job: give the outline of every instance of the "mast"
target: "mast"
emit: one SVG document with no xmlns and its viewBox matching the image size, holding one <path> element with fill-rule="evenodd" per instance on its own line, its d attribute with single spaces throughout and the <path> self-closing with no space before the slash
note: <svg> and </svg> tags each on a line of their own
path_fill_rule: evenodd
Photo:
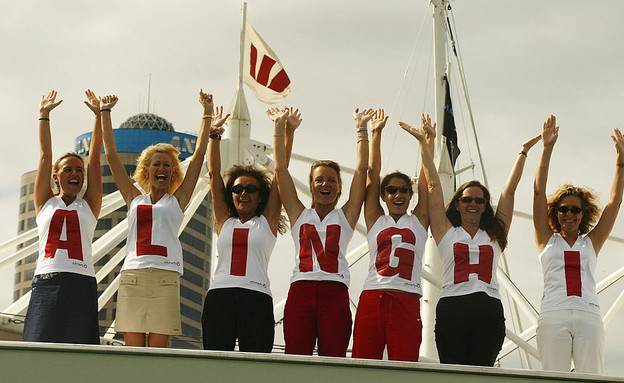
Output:
<svg viewBox="0 0 624 383">
<path fill-rule="evenodd" d="M 446 203 L 450 200 L 454 187 L 454 173 L 442 134 L 444 124 L 445 88 L 444 78 L 447 72 L 448 66 L 446 55 L 446 44 L 447 40 L 445 24 L 445 8 L 448 0 L 431 0 L 433 23 L 434 53 L 435 110 L 435 120 L 437 124 L 436 145 L 436 162 Z M 422 342 L 420 354 L 425 357 L 438 359 L 434 333 L 435 311 L 440 295 L 441 288 L 423 278 L 422 320 L 423 324 Z M 431 238 L 427 243 L 424 256 L 423 268 L 441 282 L 443 278 L 442 263 L 434 242 Z"/>
</svg>

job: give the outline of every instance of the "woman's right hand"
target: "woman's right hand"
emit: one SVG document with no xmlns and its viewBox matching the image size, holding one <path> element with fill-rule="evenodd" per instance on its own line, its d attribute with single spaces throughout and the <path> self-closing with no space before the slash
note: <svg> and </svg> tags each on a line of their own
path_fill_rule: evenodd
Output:
<svg viewBox="0 0 624 383">
<path fill-rule="evenodd" d="M 381 133 L 381 132 L 385 126 L 387 121 L 389 117 L 390 116 L 386 115 L 384 109 L 380 108 L 375 112 L 375 113 L 371 121 L 371 133 Z"/>
<path fill-rule="evenodd" d="M 40 103 L 40 118 L 49 118 L 49 114 L 51 110 L 52 110 L 62 103 L 63 100 L 55 101 L 57 94 L 56 90 L 51 90 L 47 96 L 42 96 Z"/>
<path fill-rule="evenodd" d="M 403 122 L 399 122 L 399 126 L 404 130 L 409 133 L 421 142 L 425 140 L 425 134 L 426 134 L 424 130 L 417 127 L 414 127 L 407 124 Z"/>
</svg>

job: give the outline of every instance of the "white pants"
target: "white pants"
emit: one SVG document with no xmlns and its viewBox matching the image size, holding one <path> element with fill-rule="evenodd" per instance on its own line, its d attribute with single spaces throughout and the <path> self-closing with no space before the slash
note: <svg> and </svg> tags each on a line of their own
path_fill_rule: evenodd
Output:
<svg viewBox="0 0 624 383">
<path fill-rule="evenodd" d="M 571 368 L 572 359 L 576 367 L 575 371 L 585 373 L 602 374 L 604 361 L 604 328 L 602 320 L 599 314 L 578 310 L 558 310 L 544 312 L 539 317 L 537 329 L 537 342 L 538 350 L 542 364 L 544 370 L 563 371 L 569 372 Z"/>
</svg>

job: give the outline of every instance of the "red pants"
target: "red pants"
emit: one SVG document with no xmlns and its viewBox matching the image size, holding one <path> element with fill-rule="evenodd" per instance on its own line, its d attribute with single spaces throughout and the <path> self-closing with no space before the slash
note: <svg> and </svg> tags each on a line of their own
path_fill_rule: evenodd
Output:
<svg viewBox="0 0 624 383">
<path fill-rule="evenodd" d="M 412 361 L 417 362 L 419 357 L 419 350 L 422 338 L 422 324 L 420 316 L 420 303 L 418 294 L 404 292 L 377 290 L 364 290 L 361 294 L 356 315 L 352 356 L 355 358 L 382 359 L 385 346 L 387 345 L 389 360 Z"/>
<path fill-rule="evenodd" d="M 345 357 L 351 334 L 352 319 L 349 304 L 348 288 L 340 282 L 320 281 L 300 281 L 291 283 L 284 311 L 284 324 L 285 354 L 312 355 L 317 340 L 318 338 L 318 356 L 326 356 Z"/>
</svg>

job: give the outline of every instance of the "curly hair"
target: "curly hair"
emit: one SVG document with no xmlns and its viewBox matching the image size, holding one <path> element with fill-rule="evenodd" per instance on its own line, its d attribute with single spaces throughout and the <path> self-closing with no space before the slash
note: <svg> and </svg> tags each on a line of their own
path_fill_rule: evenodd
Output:
<svg viewBox="0 0 624 383">
<path fill-rule="evenodd" d="M 225 185 L 226 191 L 225 198 L 229 213 L 231 217 L 237 217 L 239 216 L 234 204 L 232 193 L 232 188 L 236 180 L 242 176 L 250 176 L 257 180 L 259 186 L 260 200 L 255 212 L 257 217 L 262 214 L 271 193 L 271 185 L 272 181 L 270 177 L 269 172 L 253 165 L 234 165 L 226 170 L 224 176 L 226 180 Z M 281 215 L 278 225 L 278 232 L 283 235 L 286 231 L 286 219 L 284 215 Z"/>
<path fill-rule="evenodd" d="M 560 186 L 548 200 L 547 203 L 549 224 L 553 231 L 558 233 L 562 230 L 558 218 L 558 208 L 562 200 L 566 197 L 571 196 L 575 196 L 580 199 L 583 216 L 579 225 L 579 230 L 580 234 L 586 234 L 591 230 L 598 219 L 601 211 L 598 205 L 598 197 L 596 193 L 588 188 L 578 187 L 569 184 L 565 184 Z"/>
<path fill-rule="evenodd" d="M 505 225 L 495 214 L 491 204 L 491 197 L 489 192 L 486 187 L 476 180 L 473 180 L 465 183 L 458 188 L 448 205 L 445 214 L 454 227 L 461 226 L 461 217 L 456 205 L 464 192 L 467 188 L 474 187 L 480 188 L 486 201 L 485 204 L 485 209 L 481 216 L 479 227 L 487 233 L 490 238 L 498 243 L 502 251 L 507 247 L 507 235 L 505 229 Z"/>
<path fill-rule="evenodd" d="M 84 158 L 78 154 L 74 152 L 67 152 L 59 157 L 54 163 L 52 169 L 52 174 L 56 174 L 59 172 L 60 168 L 60 164 L 63 160 L 67 158 L 74 157 L 80 160 L 82 164 L 83 170 L 85 167 Z M 58 182 L 54 181 L 54 182 L 60 194 L 60 186 Z"/>
<path fill-rule="evenodd" d="M 147 173 L 151 163 L 151 159 L 154 153 L 165 153 L 171 158 L 172 164 L 172 180 L 167 191 L 169 195 L 173 195 L 177 189 L 183 182 L 183 174 L 180 165 L 180 161 L 178 157 L 180 153 L 175 147 L 169 144 L 159 143 L 158 144 L 152 145 L 143 150 L 137 161 L 136 169 L 132 178 L 135 180 L 146 193 L 150 193 L 150 182 Z"/>
<path fill-rule="evenodd" d="M 401 172 L 397 170 L 395 171 L 390 173 L 384 176 L 382 180 L 381 181 L 380 190 L 380 194 L 382 197 L 385 191 L 385 188 L 393 178 L 398 178 L 404 181 L 407 185 L 412 186 L 412 181 L 410 177 L 404 173 Z M 414 189 L 410 188 L 410 196 L 413 196 L 413 190 Z"/>
<path fill-rule="evenodd" d="M 309 177 L 309 185 L 312 199 L 311 204 L 311 208 L 314 209 L 315 205 L 315 200 L 313 188 L 313 174 L 315 169 L 319 167 L 324 166 L 331 168 L 337 173 L 339 188 L 334 204 L 336 204 L 341 196 L 342 188 L 341 170 L 340 166 L 337 162 L 330 160 L 316 160 L 311 166 Z"/>
</svg>

